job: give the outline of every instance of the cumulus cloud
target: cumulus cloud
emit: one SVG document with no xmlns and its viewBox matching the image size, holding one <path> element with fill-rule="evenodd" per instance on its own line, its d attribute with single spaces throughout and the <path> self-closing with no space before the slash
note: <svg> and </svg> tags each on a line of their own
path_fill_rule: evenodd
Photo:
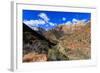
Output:
<svg viewBox="0 0 100 73">
<path fill-rule="evenodd" d="M 46 14 L 44 13 L 40 13 L 38 16 L 44 20 L 46 22 L 48 22 L 50 20 Z"/>
<path fill-rule="evenodd" d="M 53 26 L 55 25 L 55 23 L 49 22 L 50 25 Z"/>
<path fill-rule="evenodd" d="M 46 13 L 41 13 L 37 15 L 41 18 L 37 20 L 24 20 L 24 23 L 30 27 L 33 28 L 38 26 L 41 25 L 45 25 L 46 27 L 51 26 L 49 27 L 54 26 L 58 24 L 48 21 L 50 20 L 47 15 Z M 38 30 L 36 28 L 34 29 Z M 46 28 L 45 27 L 45 29 L 46 29 Z"/>
<path fill-rule="evenodd" d="M 64 21 L 67 19 L 64 17 L 61 19 Z"/>
</svg>

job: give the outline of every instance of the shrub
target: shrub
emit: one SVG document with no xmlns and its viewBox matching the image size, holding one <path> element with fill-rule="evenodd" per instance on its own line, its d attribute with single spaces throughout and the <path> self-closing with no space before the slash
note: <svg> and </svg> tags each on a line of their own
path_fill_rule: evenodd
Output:
<svg viewBox="0 0 100 73">
<path fill-rule="evenodd" d="M 60 49 L 54 48 L 50 49 L 48 51 L 48 60 L 50 61 L 54 61 L 65 60 L 69 60 L 69 58 L 61 52 L 58 50 Z"/>
</svg>

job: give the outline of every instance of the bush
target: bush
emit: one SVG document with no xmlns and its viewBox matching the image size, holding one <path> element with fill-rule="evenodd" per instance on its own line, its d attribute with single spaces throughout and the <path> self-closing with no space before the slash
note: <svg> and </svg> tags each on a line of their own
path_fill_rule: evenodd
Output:
<svg viewBox="0 0 100 73">
<path fill-rule="evenodd" d="M 61 52 L 60 53 L 59 49 L 55 48 L 51 48 L 53 49 L 49 49 L 48 52 L 48 61 L 56 61 L 65 60 L 69 60 L 69 58 Z"/>
</svg>

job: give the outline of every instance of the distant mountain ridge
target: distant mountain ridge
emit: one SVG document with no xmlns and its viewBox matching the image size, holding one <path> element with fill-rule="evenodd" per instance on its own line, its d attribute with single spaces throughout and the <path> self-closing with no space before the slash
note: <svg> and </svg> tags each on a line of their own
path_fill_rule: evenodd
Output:
<svg viewBox="0 0 100 73">
<path fill-rule="evenodd" d="M 89 21 L 90 23 L 90 20 L 86 21 L 87 20 L 81 20 L 73 19 L 72 21 L 68 21 L 64 23 L 60 24 L 54 24 L 56 23 L 48 24 L 50 23 L 43 24 L 33 25 L 35 24 L 31 25 L 33 24 L 29 25 L 31 24 L 26 24 L 24 21 L 23 23 L 30 27 L 30 28 L 35 30 L 38 31 L 41 29 L 47 31 L 54 29 L 59 26 L 66 25 L 67 25 L 67 28 L 71 26 L 70 25 L 72 26 L 77 25 L 84 25 L 88 23 Z M 49 26 L 49 28 L 47 27 L 40 27 L 43 26 Z"/>
</svg>

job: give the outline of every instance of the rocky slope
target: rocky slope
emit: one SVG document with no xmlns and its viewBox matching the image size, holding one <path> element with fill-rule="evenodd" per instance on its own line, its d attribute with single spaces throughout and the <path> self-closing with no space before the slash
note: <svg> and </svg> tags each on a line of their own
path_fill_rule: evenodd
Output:
<svg viewBox="0 0 100 73">
<path fill-rule="evenodd" d="M 50 30 L 46 31 L 43 29 L 39 28 L 37 32 L 36 30 L 36 33 L 33 33 L 33 29 L 30 31 L 26 31 L 28 30 L 24 29 L 23 34 L 24 38 L 23 36 L 23 62 L 27 62 L 27 61 L 31 62 L 38 61 L 50 61 L 67 60 L 75 60 L 86 59 L 90 59 L 91 57 L 91 28 L 90 30 L 91 26 L 91 22 L 86 22 L 88 23 L 79 23 L 72 25 L 60 25 Z M 40 35 L 35 35 L 38 33 Z M 30 58 L 31 56 L 31 60 Z M 41 31 L 42 30 L 44 31 Z M 40 57 L 42 58 L 39 58 Z"/>
</svg>

